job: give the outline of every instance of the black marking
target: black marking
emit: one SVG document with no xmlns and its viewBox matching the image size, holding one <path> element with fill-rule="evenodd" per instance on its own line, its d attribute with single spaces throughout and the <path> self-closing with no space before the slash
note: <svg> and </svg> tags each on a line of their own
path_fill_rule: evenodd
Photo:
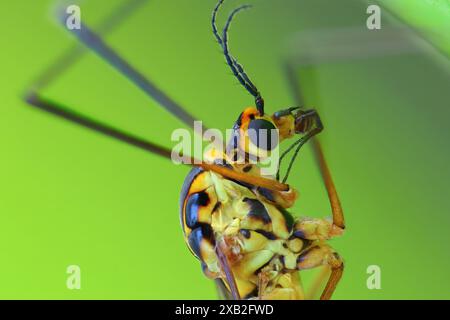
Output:
<svg viewBox="0 0 450 320">
<path fill-rule="evenodd" d="M 249 165 L 243 168 L 243 172 L 247 173 L 252 169 L 252 165 Z"/>
<path fill-rule="evenodd" d="M 189 246 L 196 256 L 197 258 L 201 259 L 201 244 L 203 240 L 208 241 L 212 244 L 214 244 L 214 238 L 212 229 L 210 225 L 208 224 L 201 224 L 201 225 L 193 230 L 190 234 L 188 238 L 188 242 Z"/>
<path fill-rule="evenodd" d="M 184 204 L 189 191 L 190 187 L 192 183 L 198 175 L 205 171 L 202 168 L 198 167 L 194 167 L 189 173 L 185 179 L 181 190 L 179 202 L 180 214 L 180 222 L 184 232 L 184 223 L 183 225 L 184 217 Z"/>
<path fill-rule="evenodd" d="M 298 238 L 305 239 L 305 235 L 303 231 L 301 230 L 296 230 L 293 234 L 294 237 Z"/>
<path fill-rule="evenodd" d="M 212 213 L 216 212 L 221 206 L 221 202 L 217 201 L 215 205 L 212 210 Z"/>
<path fill-rule="evenodd" d="M 271 219 L 265 207 L 260 201 L 256 199 L 244 198 L 243 201 L 244 202 L 250 205 L 250 211 L 247 216 L 253 217 L 257 219 L 262 221 L 265 225 L 271 223 Z"/>
<path fill-rule="evenodd" d="M 249 239 L 251 237 L 251 233 L 250 230 L 246 229 L 240 229 L 239 232 L 247 239 Z"/>
<path fill-rule="evenodd" d="M 207 276 L 209 272 L 208 266 L 202 261 L 201 264 L 201 268 L 203 273 Z"/>
<path fill-rule="evenodd" d="M 233 156 L 233 161 L 236 162 L 238 161 L 239 157 L 239 155 L 237 151 L 236 151 Z"/>
<path fill-rule="evenodd" d="M 232 137 L 228 146 L 227 147 L 227 154 L 231 156 L 233 162 L 238 162 L 240 153 L 237 149 L 237 136 L 233 136 L 235 137 Z M 251 184 L 245 183 L 234 179 L 227 179 L 251 190 L 255 187 Z M 233 166 L 231 164 L 224 160 L 220 159 L 221 160 L 219 161 L 223 163 L 216 163 L 217 164 L 228 168 L 234 170 Z M 234 142 L 235 146 L 232 146 Z"/>
<path fill-rule="evenodd" d="M 305 252 L 299 255 L 296 260 L 297 265 L 304 261 L 306 257 L 306 256 L 309 251 L 305 251 Z"/>
<path fill-rule="evenodd" d="M 253 298 L 258 296 L 259 292 L 258 287 L 255 288 L 255 289 L 244 297 L 244 299 L 248 299 Z"/>
<path fill-rule="evenodd" d="M 278 207 L 278 209 L 282 214 L 284 218 L 287 230 L 290 232 L 292 231 L 294 224 L 294 219 L 292 215 L 285 209 L 281 207 Z"/>
<path fill-rule="evenodd" d="M 273 193 L 273 191 L 269 189 L 261 187 L 259 187 L 258 186 L 257 191 L 260 195 L 264 197 L 268 200 L 272 202 L 276 202 Z"/>
<path fill-rule="evenodd" d="M 185 214 L 186 224 L 189 228 L 193 229 L 197 227 L 199 223 L 199 212 L 201 208 L 207 206 L 210 201 L 209 196 L 205 191 L 201 192 L 190 195 L 187 201 L 185 209 Z"/>
<path fill-rule="evenodd" d="M 255 187 L 252 184 L 239 181 L 238 180 L 230 179 L 230 181 L 232 181 L 239 185 L 240 185 L 249 189 L 250 190 L 251 190 Z"/>
<path fill-rule="evenodd" d="M 306 250 L 298 256 L 296 260 L 298 266 L 299 263 L 301 263 L 306 259 L 308 254 L 312 252 L 312 251 L 317 249 L 320 247 L 316 246 L 313 246 L 315 247 L 310 248 L 307 250 Z"/>
<path fill-rule="evenodd" d="M 285 261 L 285 256 L 283 255 L 282 254 L 279 258 L 280 261 L 284 268 L 286 268 Z"/>
<path fill-rule="evenodd" d="M 239 136 L 239 128 L 237 129 L 233 129 L 234 131 L 231 136 L 226 149 L 226 153 L 229 155 L 232 152 L 237 152 L 236 149 L 238 148 Z"/>
<path fill-rule="evenodd" d="M 242 124 L 242 119 L 243 113 L 241 113 L 235 123 L 233 127 L 233 129 L 240 129 L 240 128 Z"/>
<path fill-rule="evenodd" d="M 253 230 L 256 232 L 264 236 L 268 239 L 271 240 L 275 240 L 278 238 L 272 233 L 264 230 L 258 229 L 257 230 Z"/>
<path fill-rule="evenodd" d="M 255 156 L 247 152 L 244 153 L 245 157 L 245 162 L 250 162 L 250 160 L 257 161 L 259 161 L 259 157 L 257 156 Z"/>
</svg>

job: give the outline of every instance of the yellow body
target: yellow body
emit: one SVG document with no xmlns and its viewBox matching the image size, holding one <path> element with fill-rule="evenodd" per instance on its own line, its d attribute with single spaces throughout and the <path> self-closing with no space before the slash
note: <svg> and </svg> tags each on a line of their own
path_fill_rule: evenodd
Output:
<svg viewBox="0 0 450 320">
<path fill-rule="evenodd" d="M 293 189 L 283 192 L 274 192 L 227 179 L 213 172 L 195 169 L 186 181 L 181 204 L 181 219 L 186 241 L 191 250 L 202 262 L 204 273 L 211 279 L 221 278 L 228 289 L 229 287 L 215 251 L 215 246 L 220 246 L 227 258 L 239 292 L 240 297 L 249 299 L 253 298 L 266 299 L 305 299 L 298 271 L 323 265 L 336 266 L 341 263 L 339 256 L 324 242 L 331 237 L 341 234 L 342 230 L 332 224 L 331 220 L 302 218 L 297 220 L 285 209 L 293 205 L 297 197 L 297 192 Z M 259 167 L 250 163 L 236 164 L 226 155 L 211 150 L 206 156 L 208 161 L 220 160 L 227 166 L 234 170 L 259 177 Z M 288 118 L 283 120 L 278 125 L 282 139 L 293 134 L 293 121 Z M 247 109 L 241 116 L 241 131 L 249 111 L 254 113 L 253 109 Z M 247 147 L 247 143 L 241 145 Z"/>
</svg>

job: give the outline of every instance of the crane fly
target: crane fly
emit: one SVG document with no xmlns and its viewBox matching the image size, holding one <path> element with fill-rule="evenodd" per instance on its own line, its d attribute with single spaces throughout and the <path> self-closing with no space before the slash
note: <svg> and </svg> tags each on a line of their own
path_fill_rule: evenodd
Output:
<svg viewBox="0 0 450 320">
<path fill-rule="evenodd" d="M 255 106 L 245 108 L 239 115 L 232 128 L 233 135 L 227 145 L 226 152 L 216 152 L 209 150 L 202 161 L 183 155 L 184 162 L 194 165 L 183 184 L 180 199 L 180 215 L 183 232 L 187 245 L 195 257 L 199 259 L 204 275 L 214 280 L 222 297 L 228 299 L 304 299 L 310 297 L 303 289 L 299 271 L 325 266 L 331 271 L 320 299 L 330 299 L 343 273 L 343 260 L 326 241 L 343 233 L 345 226 L 341 205 L 319 141 L 314 137 L 323 130 L 323 125 L 317 110 L 298 107 L 288 107 L 270 114 L 266 113 L 264 100 L 262 95 L 238 61 L 230 52 L 228 37 L 230 27 L 236 15 L 251 6 L 244 5 L 232 10 L 220 34 L 215 20 L 225 0 L 219 0 L 212 12 L 212 32 L 223 52 L 227 64 L 236 79 L 254 99 Z M 39 92 L 84 54 L 84 47 L 75 47 L 62 56 L 36 83 L 27 93 L 26 100 L 30 105 L 64 119 L 165 158 L 171 159 L 171 150 L 86 116 L 63 104 L 46 99 Z M 331 205 L 332 219 L 306 218 L 295 218 L 288 210 L 296 203 L 297 190 L 286 183 L 299 151 L 308 141 L 312 142 L 318 165 Z M 195 117 L 161 90 L 110 47 L 100 35 L 83 23 L 80 29 L 70 30 L 81 43 L 101 57 L 163 107 L 187 125 L 193 127 Z M 293 141 L 279 159 L 277 174 L 268 177 L 262 174 L 258 165 L 261 158 L 268 155 L 284 141 Z M 99 27 L 103 35 L 109 32 L 128 15 L 139 7 L 145 0 L 128 1 Z M 295 97 L 299 97 L 299 88 L 290 65 L 286 72 Z M 276 137 L 261 140 L 250 134 L 250 130 L 257 133 L 275 129 Z M 280 177 L 281 160 L 293 153 L 284 177 Z M 65 21 L 65 14 L 59 14 L 60 21 Z"/>
</svg>

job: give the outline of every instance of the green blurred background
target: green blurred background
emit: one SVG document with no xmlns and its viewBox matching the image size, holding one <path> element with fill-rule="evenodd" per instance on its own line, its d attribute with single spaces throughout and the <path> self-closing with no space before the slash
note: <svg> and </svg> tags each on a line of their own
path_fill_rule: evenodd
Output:
<svg viewBox="0 0 450 320">
<path fill-rule="evenodd" d="M 281 59 L 289 47 L 286 41 L 295 33 L 351 28 L 367 34 L 387 32 L 398 24 L 395 15 L 412 24 L 415 30 L 411 35 L 412 52 L 309 66 L 298 70 L 307 104 L 320 110 L 326 129 L 320 136 L 345 210 L 348 228 L 346 234 L 331 243 L 347 261 L 345 275 L 333 298 L 340 299 L 450 299 L 450 242 L 449 147 L 449 64 L 445 54 L 449 52 L 449 5 L 447 1 L 379 1 L 395 12 L 393 16 L 382 10 L 382 30 L 369 32 L 366 27 L 368 2 L 355 0 L 282 0 L 256 0 L 254 10 L 242 14 L 232 27 L 230 45 L 265 97 L 267 111 L 274 112 L 293 103 L 281 66 Z M 216 295 L 213 283 L 204 277 L 198 263 L 186 248 L 179 223 L 178 199 L 181 186 L 188 169 L 29 108 L 20 97 L 39 73 L 76 40 L 51 19 L 52 1 L 31 1 L 2 1 L 0 27 L 1 48 L 0 139 L 0 298 L 109 299 L 215 299 Z M 107 37 L 107 41 L 135 66 L 207 125 L 223 129 L 230 127 L 243 107 L 251 104 L 252 100 L 231 75 L 210 30 L 210 14 L 215 0 L 151 0 Z M 98 57 L 90 53 L 45 92 L 46 96 L 133 133 L 171 147 L 170 134 L 174 128 L 185 127 Z M 294 210 L 298 215 L 329 216 L 329 206 L 309 147 L 304 149 L 289 182 L 300 190 L 301 196 Z M 81 3 L 83 21 L 94 27 L 123 1 L 92 0 Z M 73 264 L 81 266 L 81 290 L 68 290 L 66 286 L 66 267 Z M 367 290 L 368 265 L 381 266 L 382 290 Z M 223 23 L 224 16 L 242 1 L 228 0 L 219 23 Z M 418 34 L 426 35 L 427 41 L 419 41 Z"/>
</svg>

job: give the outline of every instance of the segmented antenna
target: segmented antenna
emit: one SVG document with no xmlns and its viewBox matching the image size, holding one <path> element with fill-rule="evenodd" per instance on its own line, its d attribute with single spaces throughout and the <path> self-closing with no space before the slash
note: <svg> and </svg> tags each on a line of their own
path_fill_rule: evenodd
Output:
<svg viewBox="0 0 450 320">
<path fill-rule="evenodd" d="M 219 44 L 222 48 L 226 61 L 233 73 L 233 74 L 244 87 L 255 99 L 256 106 L 260 114 L 260 115 L 264 115 L 264 101 L 260 93 L 257 88 L 250 79 L 246 73 L 242 66 L 231 54 L 229 50 L 228 41 L 228 31 L 235 15 L 241 11 L 246 9 L 251 8 L 251 5 L 243 5 L 233 10 L 230 14 L 227 20 L 224 28 L 222 34 L 222 38 L 219 34 L 216 25 L 216 20 L 217 14 L 221 6 L 225 0 L 219 0 L 216 6 L 213 11 L 212 18 L 212 27 L 213 33 Z"/>
</svg>

